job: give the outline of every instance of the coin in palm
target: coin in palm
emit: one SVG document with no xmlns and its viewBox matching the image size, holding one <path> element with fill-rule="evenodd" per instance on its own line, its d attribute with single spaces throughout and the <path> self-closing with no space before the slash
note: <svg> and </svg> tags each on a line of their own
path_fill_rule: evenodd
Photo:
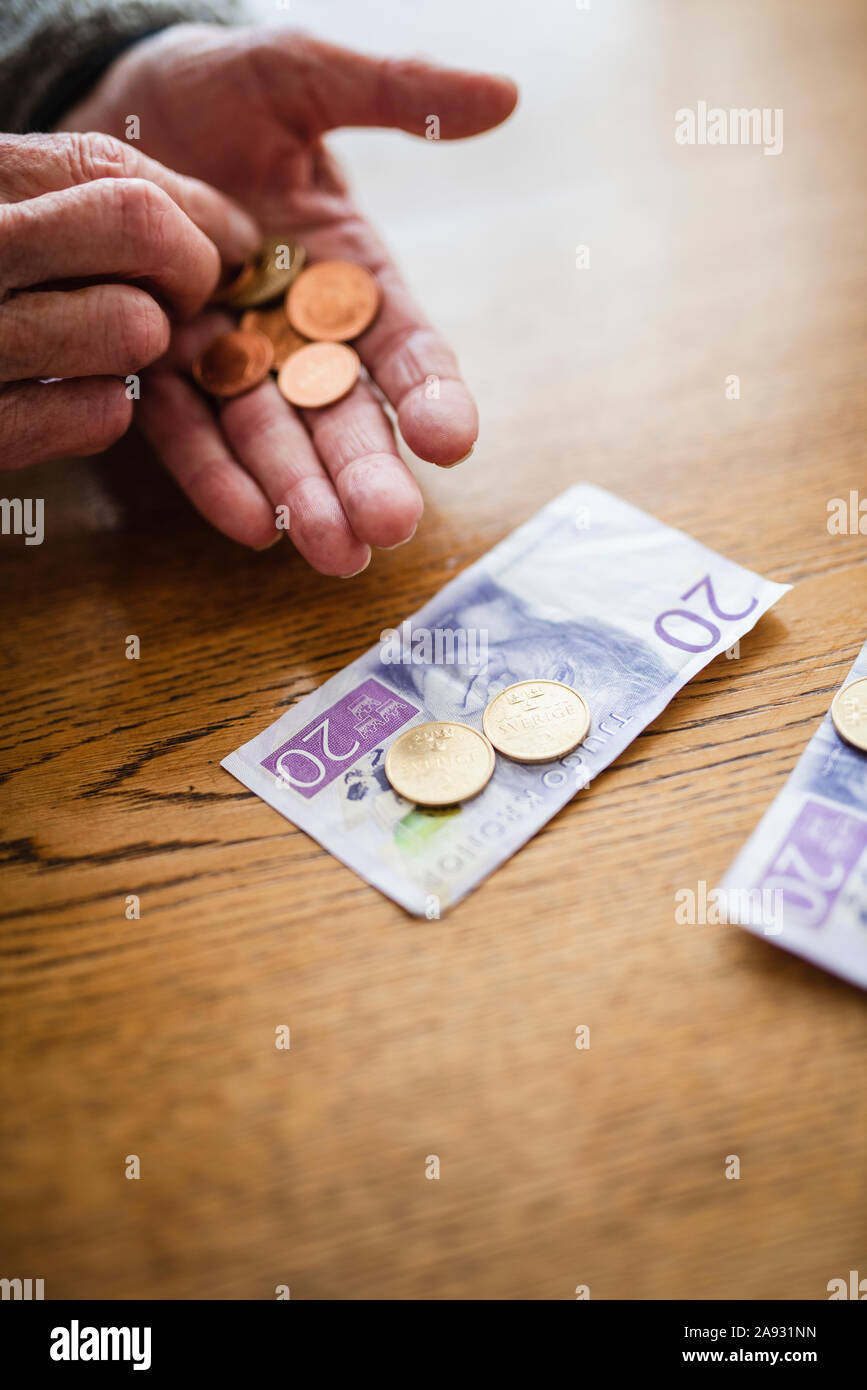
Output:
<svg viewBox="0 0 867 1390">
<path fill-rule="evenodd" d="M 342 343 L 316 342 L 303 347 L 291 354 L 280 369 L 277 381 L 280 392 L 291 404 L 301 408 L 319 408 L 336 402 L 351 390 L 359 376 L 360 364 L 358 356 L 352 348 Z"/>
<path fill-rule="evenodd" d="M 273 347 L 270 339 L 260 332 L 235 330 L 219 335 L 199 355 L 192 368 L 194 378 L 201 387 L 211 395 L 221 398 L 230 398 L 251 390 L 265 379 L 271 367 L 273 359 Z"/>
<path fill-rule="evenodd" d="M 381 292 L 376 278 L 364 267 L 354 262 L 333 260 L 319 262 L 307 268 L 290 287 L 286 299 L 287 314 L 292 325 L 300 335 L 315 341 L 348 341 L 362 333 L 374 319 L 380 306 Z"/>
</svg>

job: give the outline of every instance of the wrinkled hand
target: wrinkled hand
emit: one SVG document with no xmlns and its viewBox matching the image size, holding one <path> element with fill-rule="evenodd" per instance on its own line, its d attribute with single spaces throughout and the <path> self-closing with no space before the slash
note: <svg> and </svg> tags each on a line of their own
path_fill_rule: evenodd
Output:
<svg viewBox="0 0 867 1390">
<path fill-rule="evenodd" d="M 159 358 L 169 345 L 170 328 L 164 304 L 176 315 L 191 316 L 208 300 L 219 277 L 221 257 L 236 258 L 258 238 L 255 223 L 222 195 L 193 179 L 179 176 L 125 144 L 106 135 L 0 136 L 0 468 L 16 468 L 49 458 L 96 452 L 118 439 L 129 426 L 132 408 L 123 379 Z"/>
<path fill-rule="evenodd" d="M 377 233 L 359 214 L 337 167 L 322 143 L 323 132 L 342 125 L 395 127 L 423 137 L 428 116 L 437 115 L 442 139 L 478 134 L 506 118 L 516 102 L 515 87 L 507 79 L 368 57 L 284 31 L 182 25 L 139 43 L 118 59 L 87 99 L 67 114 L 63 124 L 73 129 L 97 128 L 122 136 L 128 115 L 140 117 L 140 147 L 180 171 L 203 179 L 237 199 L 269 234 L 297 236 L 313 259 L 344 258 L 363 262 L 378 276 L 383 292 L 383 309 L 356 345 L 368 373 L 394 409 L 406 444 L 423 459 L 448 467 L 466 456 L 477 436 L 477 412 L 451 351 L 415 305 Z M 193 356 L 224 324 L 223 316 L 208 314 L 175 336 L 170 354 L 144 382 L 138 419 L 168 467 L 202 513 L 229 536 L 261 548 L 283 533 L 275 530 L 275 507 L 289 505 L 291 539 L 314 567 L 325 573 L 348 576 L 366 567 L 372 546 L 391 547 L 410 538 L 423 511 L 419 488 L 397 453 L 392 427 L 370 383 L 362 380 L 344 400 L 317 412 L 293 411 L 270 379 L 248 395 L 214 407 L 198 394 L 186 375 Z M 427 399 L 424 382 L 432 375 L 440 379 L 439 399 Z"/>
</svg>

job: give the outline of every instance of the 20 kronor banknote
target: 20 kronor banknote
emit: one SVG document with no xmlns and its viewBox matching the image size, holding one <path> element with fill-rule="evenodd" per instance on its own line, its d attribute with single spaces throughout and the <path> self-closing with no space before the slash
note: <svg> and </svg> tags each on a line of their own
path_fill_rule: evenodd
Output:
<svg viewBox="0 0 867 1390">
<path fill-rule="evenodd" d="M 612 762 L 659 713 L 689 679 L 743 635 L 790 586 L 765 580 L 595 486 L 576 484 L 456 578 L 408 621 L 223 761 L 223 767 L 365 879 L 416 915 L 435 917 L 454 904 L 517 850 L 580 789 Z M 385 754 L 394 737 L 408 726 L 434 720 L 459 720 L 481 730 L 484 707 L 496 692 L 514 682 L 545 676 L 577 688 L 591 709 L 591 730 L 580 748 L 552 764 L 522 765 L 498 756 L 494 776 L 479 796 L 445 812 L 419 808 L 397 796 L 384 777 Z"/>
<path fill-rule="evenodd" d="M 829 712 L 811 739 L 787 781 L 718 887 L 728 920 L 768 937 L 771 941 L 867 989 L 867 753 L 849 745 L 839 736 Z M 867 642 L 844 681 L 844 687 L 867 675 Z"/>
</svg>

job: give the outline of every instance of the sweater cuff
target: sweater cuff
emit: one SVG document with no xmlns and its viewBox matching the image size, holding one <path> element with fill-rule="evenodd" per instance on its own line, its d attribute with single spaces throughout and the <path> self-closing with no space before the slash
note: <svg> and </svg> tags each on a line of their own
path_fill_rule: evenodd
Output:
<svg viewBox="0 0 867 1390">
<path fill-rule="evenodd" d="M 139 41 L 177 23 L 202 21 L 229 22 L 239 17 L 236 0 L 131 0 L 121 5 L 108 0 L 3 0 L 4 13 L 0 22 L 0 128 L 14 134 L 52 129 L 71 106 L 83 98 L 118 56 Z"/>
<path fill-rule="evenodd" d="M 41 100 L 30 114 L 27 121 L 27 132 L 51 132 L 65 112 L 82 100 L 116 59 L 134 44 L 159 32 L 165 25 L 120 38 L 109 44 L 97 45 L 76 64 L 62 72 L 44 94 Z"/>
</svg>

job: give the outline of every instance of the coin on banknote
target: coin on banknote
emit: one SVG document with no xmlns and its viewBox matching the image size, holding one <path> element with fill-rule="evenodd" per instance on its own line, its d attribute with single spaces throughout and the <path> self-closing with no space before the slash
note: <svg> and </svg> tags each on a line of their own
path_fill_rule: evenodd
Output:
<svg viewBox="0 0 867 1390">
<path fill-rule="evenodd" d="M 286 316 L 284 303 L 282 301 L 272 308 L 252 309 L 245 311 L 241 318 L 240 326 L 242 331 L 260 331 L 271 340 L 274 349 L 273 368 L 278 370 L 291 354 L 306 345 L 306 341 L 291 327 Z"/>
<path fill-rule="evenodd" d="M 379 284 L 370 272 L 357 263 L 338 260 L 318 262 L 307 268 L 292 285 L 286 297 L 287 314 L 293 327 L 306 338 L 321 341 L 345 341 L 355 338 L 367 328 L 378 312 L 381 296 Z"/>
<path fill-rule="evenodd" d="M 357 353 L 346 344 L 329 342 L 315 342 L 302 347 L 289 356 L 280 369 L 277 382 L 281 394 L 293 405 L 304 408 L 318 408 L 336 402 L 351 390 L 359 376 L 360 362 Z"/>
<path fill-rule="evenodd" d="M 210 394 L 222 398 L 234 397 L 252 389 L 263 381 L 270 370 L 273 358 L 273 347 L 270 339 L 260 332 L 234 330 L 218 336 L 200 353 L 192 368 L 194 378 L 202 388 Z"/>
<path fill-rule="evenodd" d="M 554 680 L 541 679 L 524 681 L 511 685 L 493 697 L 486 707 L 483 718 L 484 732 L 496 750 L 515 761 L 529 763 L 541 763 L 560 758 L 574 750 L 585 739 L 590 727 L 590 711 L 584 699 L 569 686 Z"/>
<path fill-rule="evenodd" d="M 437 807 L 452 805 L 476 796 L 488 783 L 494 770 L 495 756 L 488 739 L 468 725 L 450 721 L 424 723 L 409 729 L 397 738 L 388 750 L 385 761 L 385 773 L 392 787 L 399 795 L 416 804 Z"/>
<path fill-rule="evenodd" d="M 838 734 L 846 741 L 859 750 L 867 752 L 867 677 L 852 682 L 838 691 L 831 705 L 831 716 Z"/>
<path fill-rule="evenodd" d="M 232 282 L 214 295 L 213 302 L 226 304 L 233 308 L 244 309 L 261 305 L 285 293 L 298 275 L 305 261 L 306 254 L 303 245 L 288 238 L 267 238 Z"/>
</svg>

